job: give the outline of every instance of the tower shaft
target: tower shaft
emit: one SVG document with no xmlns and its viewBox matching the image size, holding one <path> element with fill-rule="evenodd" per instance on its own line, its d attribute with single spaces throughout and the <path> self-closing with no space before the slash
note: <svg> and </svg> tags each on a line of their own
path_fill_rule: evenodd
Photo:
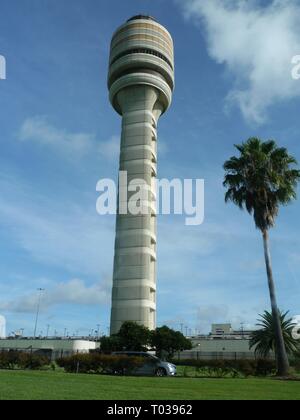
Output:
<svg viewBox="0 0 300 420">
<path fill-rule="evenodd" d="M 112 309 L 111 318 L 111 333 L 117 332 L 125 320 L 131 320 L 154 329 L 156 324 L 155 314 L 156 310 L 156 190 L 157 134 L 156 128 L 158 118 L 161 112 L 156 106 L 159 96 L 159 92 L 151 86 L 132 86 L 120 92 L 118 100 L 122 109 L 122 125 L 120 171 L 127 171 L 127 183 L 143 180 L 150 187 L 143 205 L 147 209 L 147 214 L 133 215 L 129 213 L 125 215 L 118 214 L 117 218 L 114 269 Z M 134 193 L 128 191 L 126 203 L 121 203 L 124 208 L 128 208 L 128 202 Z"/>
</svg>

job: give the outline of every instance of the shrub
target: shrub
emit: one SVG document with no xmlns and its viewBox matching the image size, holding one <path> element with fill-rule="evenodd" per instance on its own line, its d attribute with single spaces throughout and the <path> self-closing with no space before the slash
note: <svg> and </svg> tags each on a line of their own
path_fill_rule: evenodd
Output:
<svg viewBox="0 0 300 420">
<path fill-rule="evenodd" d="M 291 361 L 291 367 L 293 367 L 297 373 L 300 373 L 300 354 L 298 355 L 297 356 L 297 357 Z"/>
<path fill-rule="evenodd" d="M 274 361 L 261 359 L 256 361 L 256 365 L 255 376 L 264 376 L 275 375 L 277 370 L 276 368 L 276 364 Z"/>
<path fill-rule="evenodd" d="M 100 355 L 95 353 L 96 354 L 79 354 L 67 357 L 62 357 L 55 362 L 59 365 L 57 366 L 64 368 L 66 372 L 71 373 L 97 373 L 101 372 L 102 368 L 101 364 L 96 362 Z"/>
<path fill-rule="evenodd" d="M 123 356 L 106 355 L 98 353 L 92 353 L 90 354 L 78 354 L 73 356 L 60 358 L 57 361 L 58 366 L 64 368 L 66 372 L 71 373 L 115 374 L 123 375 L 124 374 L 131 374 L 145 362 L 142 358 Z"/>
<path fill-rule="evenodd" d="M 13 369 L 17 367 L 18 361 L 18 353 L 15 351 L 7 351 L 9 352 L 4 351 L 0 353 L 0 367 L 3 369 Z"/>
<path fill-rule="evenodd" d="M 240 374 L 246 377 L 253 376 L 255 376 L 255 361 L 243 360 L 238 360 L 234 362 L 233 369 L 236 369 L 237 375 L 237 376 Z"/>
<path fill-rule="evenodd" d="M 0 369 L 33 369 L 37 370 L 42 368 L 50 364 L 50 360 L 44 356 L 32 353 L 33 354 L 19 351 L 2 351 L 0 354 Z"/>
<path fill-rule="evenodd" d="M 187 366 L 196 368 L 197 376 L 208 377 L 236 377 L 241 376 L 245 377 L 254 376 L 266 376 L 274 374 L 276 371 L 276 365 L 275 361 L 269 360 L 206 360 L 195 360 L 190 359 L 186 360 L 173 361 L 179 366 Z"/>
</svg>

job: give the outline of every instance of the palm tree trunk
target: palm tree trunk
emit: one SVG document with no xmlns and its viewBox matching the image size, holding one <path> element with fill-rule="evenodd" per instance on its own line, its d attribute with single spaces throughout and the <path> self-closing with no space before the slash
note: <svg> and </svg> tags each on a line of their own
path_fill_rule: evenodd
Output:
<svg viewBox="0 0 300 420">
<path fill-rule="evenodd" d="M 265 258 L 268 280 L 272 311 L 274 322 L 275 329 L 276 347 L 277 369 L 277 374 L 283 377 L 288 376 L 289 372 L 289 362 L 284 341 L 281 324 L 278 306 L 277 303 L 275 286 L 272 269 L 271 262 L 271 258 L 269 246 L 269 237 L 268 232 L 266 229 L 263 233 L 264 248 Z"/>
</svg>

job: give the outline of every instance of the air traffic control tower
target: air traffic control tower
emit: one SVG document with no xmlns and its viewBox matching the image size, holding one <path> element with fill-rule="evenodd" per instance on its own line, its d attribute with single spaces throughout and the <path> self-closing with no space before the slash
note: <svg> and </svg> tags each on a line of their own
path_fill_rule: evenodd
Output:
<svg viewBox="0 0 300 420">
<path fill-rule="evenodd" d="M 120 161 L 120 171 L 127 171 L 128 182 L 138 179 L 146 181 L 149 188 L 147 195 L 148 199 L 142 204 L 150 210 L 145 214 L 124 214 L 124 204 L 127 208 L 131 192 L 126 198 L 126 202 L 122 204 L 122 215 L 119 207 L 117 217 L 111 317 L 111 334 L 117 333 L 125 321 L 133 321 L 152 329 L 156 328 L 156 185 L 157 163 L 157 124 L 160 117 L 170 107 L 174 85 L 174 53 L 172 37 L 168 31 L 151 16 L 139 15 L 130 19 L 114 33 L 111 44 L 108 83 L 111 104 L 122 117 L 122 127 Z"/>
</svg>

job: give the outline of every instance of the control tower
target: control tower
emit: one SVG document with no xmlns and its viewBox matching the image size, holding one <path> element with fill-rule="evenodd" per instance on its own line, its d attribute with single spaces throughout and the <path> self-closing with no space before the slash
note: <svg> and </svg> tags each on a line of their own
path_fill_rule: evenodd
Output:
<svg viewBox="0 0 300 420">
<path fill-rule="evenodd" d="M 133 321 L 152 329 L 156 327 L 156 188 L 157 162 L 157 128 L 158 120 L 170 106 L 174 87 L 174 50 L 171 34 L 151 16 L 139 15 L 131 18 L 114 33 L 111 44 L 108 83 L 111 105 L 122 117 L 122 128 L 120 158 L 120 171 L 127 172 L 127 183 L 144 180 L 149 188 L 146 199 L 140 207 L 149 209 L 138 214 L 124 213 L 124 206 L 128 210 L 128 204 L 133 192 L 129 192 L 124 200 L 120 197 L 117 217 L 112 300 L 111 325 L 111 334 L 116 334 L 125 321 Z M 120 179 L 120 188 L 126 188 Z"/>
</svg>

